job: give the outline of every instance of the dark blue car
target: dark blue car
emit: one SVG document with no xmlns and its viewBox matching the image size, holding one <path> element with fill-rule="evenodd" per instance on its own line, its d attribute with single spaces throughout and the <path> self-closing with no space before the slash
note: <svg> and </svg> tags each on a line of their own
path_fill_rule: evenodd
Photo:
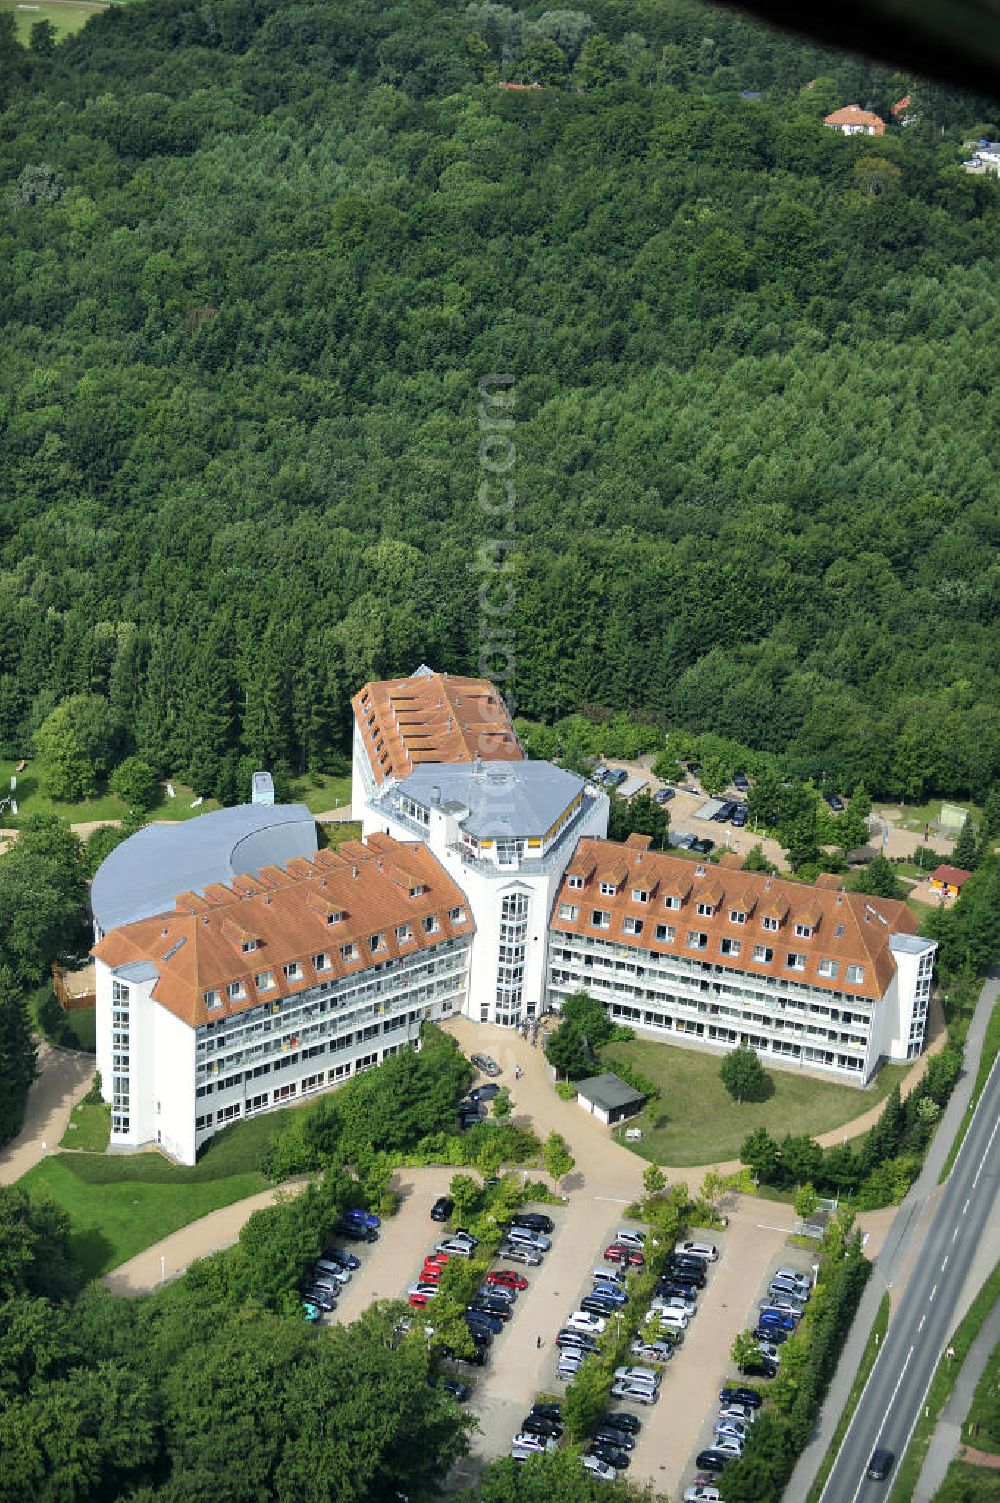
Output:
<svg viewBox="0 0 1000 1503">
<path fill-rule="evenodd" d="M 370 1212 L 362 1209 L 349 1209 L 342 1213 L 342 1221 L 346 1223 L 354 1223 L 370 1229 L 377 1230 L 381 1225 L 380 1217 Z"/>
</svg>

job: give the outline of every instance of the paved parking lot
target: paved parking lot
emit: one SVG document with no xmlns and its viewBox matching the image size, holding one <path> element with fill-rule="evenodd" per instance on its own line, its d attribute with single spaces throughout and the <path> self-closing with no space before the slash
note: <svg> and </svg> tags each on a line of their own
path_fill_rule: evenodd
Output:
<svg viewBox="0 0 1000 1503">
<path fill-rule="evenodd" d="M 398 1215 L 383 1222 L 379 1241 L 374 1244 L 347 1242 L 340 1244 L 360 1258 L 361 1266 L 346 1289 L 331 1320 L 338 1323 L 354 1321 L 374 1300 L 400 1299 L 419 1271 L 423 1255 L 439 1237 L 440 1229 L 430 1220 L 430 1211 L 436 1199 L 447 1191 L 452 1171 L 443 1165 L 409 1170 L 394 1177 L 393 1187 L 402 1197 Z"/>
<path fill-rule="evenodd" d="M 695 1458 L 702 1449 L 712 1444 L 714 1427 L 719 1409 L 718 1393 L 725 1382 L 743 1382 L 729 1359 L 729 1350 L 736 1332 L 754 1327 L 760 1301 L 764 1299 L 770 1279 L 780 1265 L 811 1276 L 812 1259 L 805 1249 L 787 1245 L 786 1236 L 773 1233 L 752 1238 L 738 1234 L 734 1241 L 727 1230 L 725 1244 L 715 1237 L 720 1246 L 720 1262 L 714 1266 L 724 1277 L 710 1280 L 702 1300 L 706 1307 L 688 1329 L 688 1346 L 694 1348 L 694 1333 L 708 1313 L 708 1294 L 711 1289 L 717 1310 L 724 1311 L 729 1320 L 713 1322 L 714 1352 L 707 1354 L 692 1377 L 693 1389 L 689 1410 L 694 1423 L 688 1458 L 680 1474 L 665 1484 L 679 1493 L 695 1479 Z M 731 1302 L 725 1305 L 718 1296 L 731 1294 Z M 767 1228 L 754 1226 L 753 1231 L 766 1234 Z M 696 1333 L 703 1336 L 707 1326 Z"/>
</svg>

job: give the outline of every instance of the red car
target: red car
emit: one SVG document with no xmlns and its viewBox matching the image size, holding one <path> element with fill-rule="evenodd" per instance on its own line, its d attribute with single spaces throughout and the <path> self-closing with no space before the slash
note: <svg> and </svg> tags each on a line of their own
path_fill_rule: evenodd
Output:
<svg viewBox="0 0 1000 1503">
<path fill-rule="evenodd" d="M 630 1267 L 643 1267 L 645 1263 L 644 1254 L 620 1244 L 613 1244 L 605 1250 L 604 1257 L 606 1261 Z"/>
<path fill-rule="evenodd" d="M 425 1267 L 436 1266 L 443 1268 L 449 1260 L 450 1255 L 443 1253 L 433 1253 L 426 1256 L 424 1265 Z"/>
<path fill-rule="evenodd" d="M 420 1274 L 418 1282 L 423 1282 L 437 1284 L 439 1283 L 442 1270 L 436 1265 L 425 1265 Z"/>
<path fill-rule="evenodd" d="M 525 1277 L 510 1269 L 501 1269 L 492 1271 L 486 1275 L 485 1282 L 495 1286 L 521 1291 L 527 1289 L 528 1281 Z"/>
<path fill-rule="evenodd" d="M 429 1302 L 428 1296 L 424 1294 L 414 1293 L 408 1297 L 408 1305 L 414 1308 L 421 1309 L 425 1309 Z"/>
</svg>

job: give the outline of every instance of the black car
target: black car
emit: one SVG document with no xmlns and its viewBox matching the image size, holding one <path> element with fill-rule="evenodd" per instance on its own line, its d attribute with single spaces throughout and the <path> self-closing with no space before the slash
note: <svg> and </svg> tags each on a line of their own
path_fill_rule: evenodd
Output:
<svg viewBox="0 0 1000 1503">
<path fill-rule="evenodd" d="M 532 1406 L 531 1415 L 552 1420 L 558 1423 L 562 1423 L 561 1407 L 558 1403 L 546 1402 L 537 1402 Z"/>
<path fill-rule="evenodd" d="M 435 1201 L 430 1214 L 433 1221 L 442 1223 L 448 1221 L 454 1209 L 454 1202 L 450 1197 L 442 1196 Z"/>
<path fill-rule="evenodd" d="M 887 1448 L 877 1447 L 873 1452 L 867 1467 L 867 1477 L 873 1480 L 885 1480 L 891 1471 L 894 1461 L 894 1453 Z"/>
<path fill-rule="evenodd" d="M 440 1348 L 441 1354 L 457 1362 L 482 1367 L 486 1365 L 488 1360 L 488 1354 L 484 1347 L 475 1345 L 471 1354 L 467 1355 L 459 1353 L 449 1346 L 443 1344 Z"/>
<path fill-rule="evenodd" d="M 734 772 L 732 781 L 735 788 L 742 792 L 746 791 L 750 788 L 749 780 L 745 772 L 739 770 Z"/>
<path fill-rule="evenodd" d="M 546 1438 L 558 1439 L 562 1437 L 563 1427 L 561 1423 L 531 1413 L 523 1419 L 520 1428 L 521 1432 L 535 1435 Z"/>
<path fill-rule="evenodd" d="M 744 1375 L 753 1377 L 774 1378 L 778 1371 L 778 1365 L 762 1352 L 758 1357 L 747 1363 L 741 1370 Z"/>
<path fill-rule="evenodd" d="M 556 1342 L 558 1349 L 569 1349 L 595 1353 L 599 1350 L 598 1344 L 594 1337 L 586 1333 L 572 1330 L 562 1330 L 557 1334 Z"/>
<path fill-rule="evenodd" d="M 501 1088 L 496 1083 L 488 1083 L 471 1090 L 468 1094 L 468 1100 L 475 1103 L 491 1101 L 498 1095 Z"/>
<path fill-rule="evenodd" d="M 696 1466 L 700 1469 L 711 1471 L 722 1471 L 734 1458 L 728 1453 L 709 1448 L 699 1453 L 696 1459 Z"/>
<path fill-rule="evenodd" d="M 735 1403 L 740 1404 L 755 1410 L 759 1409 L 763 1403 L 763 1396 L 755 1390 L 741 1385 L 726 1385 L 719 1393 L 720 1402 L 724 1404 Z"/>
<path fill-rule="evenodd" d="M 471 1396 L 471 1389 L 469 1385 L 458 1380 L 445 1378 L 440 1385 L 443 1390 L 459 1402 L 464 1402 Z"/>
<path fill-rule="evenodd" d="M 728 821 L 736 809 L 737 805 L 735 801 L 729 800 L 723 800 L 719 808 L 712 817 L 714 821 L 722 823 Z"/>
<path fill-rule="evenodd" d="M 373 1243 L 378 1241 L 378 1233 L 375 1229 L 348 1222 L 343 1222 L 336 1225 L 334 1229 L 337 1235 L 347 1240 L 356 1242 Z"/>
<path fill-rule="evenodd" d="M 337 1247 L 332 1246 L 325 1249 L 322 1254 L 323 1259 L 337 1264 L 350 1271 L 357 1271 L 360 1267 L 360 1261 L 355 1255 Z"/>
<path fill-rule="evenodd" d="M 698 1291 L 692 1285 L 673 1278 L 660 1280 L 656 1290 L 657 1294 L 665 1298 L 678 1297 L 689 1300 L 696 1301 Z"/>
<path fill-rule="evenodd" d="M 602 1444 L 595 1441 L 588 1448 L 587 1454 L 595 1457 L 620 1471 L 625 1470 L 630 1466 L 631 1458 L 627 1452 L 616 1446 Z"/>
<path fill-rule="evenodd" d="M 620 1307 L 610 1301 L 604 1300 L 598 1295 L 588 1295 L 580 1300 L 578 1308 L 586 1313 L 596 1315 L 603 1318 L 607 1318 L 617 1313 Z"/>
<path fill-rule="evenodd" d="M 303 1298 L 327 1313 L 337 1309 L 337 1300 L 328 1292 L 312 1286 L 308 1286 L 302 1290 Z"/>
<path fill-rule="evenodd" d="M 596 1430 L 593 1438 L 595 1443 L 618 1447 L 626 1451 L 633 1451 L 637 1442 L 635 1437 L 612 1427 L 602 1424 Z"/>
<path fill-rule="evenodd" d="M 840 796 L 836 794 L 825 794 L 825 800 L 832 811 L 838 813 L 843 812 L 845 808 L 844 802 Z"/>
<path fill-rule="evenodd" d="M 779 1327 L 769 1324 L 756 1327 L 753 1333 L 755 1338 L 760 1341 L 769 1342 L 778 1347 L 785 1342 L 792 1333 Z"/>
<path fill-rule="evenodd" d="M 513 1312 L 510 1306 L 501 1301 L 487 1301 L 483 1299 L 473 1298 L 466 1309 L 473 1313 L 486 1314 L 505 1322 L 509 1321 Z"/>
<path fill-rule="evenodd" d="M 704 855 L 709 854 L 715 847 L 715 842 L 705 837 L 694 839 L 689 849 L 699 854 Z"/>
<path fill-rule="evenodd" d="M 619 1430 L 633 1436 L 638 1434 L 641 1429 L 641 1422 L 638 1417 L 627 1411 L 608 1411 L 602 1418 L 600 1423 L 603 1428 L 610 1428 Z"/>
<path fill-rule="evenodd" d="M 742 828 L 746 826 L 748 817 L 748 809 L 744 806 L 738 806 L 732 815 L 730 821 L 734 828 Z"/>
<path fill-rule="evenodd" d="M 547 1235 L 551 1235 L 556 1227 L 553 1220 L 544 1213 L 518 1213 L 512 1216 L 510 1225 L 522 1227 Z"/>
<path fill-rule="evenodd" d="M 491 1338 L 501 1333 L 503 1329 L 503 1322 L 498 1318 L 483 1312 L 466 1310 L 465 1315 L 466 1324 L 472 1333 L 480 1332 Z"/>
</svg>

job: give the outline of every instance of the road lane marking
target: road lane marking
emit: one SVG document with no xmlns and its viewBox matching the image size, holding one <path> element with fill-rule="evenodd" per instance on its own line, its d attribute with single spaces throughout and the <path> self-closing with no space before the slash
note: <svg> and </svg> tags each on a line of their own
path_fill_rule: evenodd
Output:
<svg viewBox="0 0 1000 1503">
<path fill-rule="evenodd" d="M 885 1338 L 878 1350 L 877 1355 L 843 1437 L 834 1462 L 831 1468 L 819 1499 L 819 1503 L 823 1503 L 844 1449 L 855 1421 L 863 1410 L 865 1396 L 888 1344 L 891 1332 L 887 1330 Z"/>
<path fill-rule="evenodd" d="M 921 1316 L 921 1318 L 918 1327 L 918 1333 L 922 1331 L 926 1318 L 926 1314 Z"/>
<path fill-rule="evenodd" d="M 941 1266 L 942 1273 L 946 1268 L 949 1260 L 950 1255 L 946 1255 Z"/>
<path fill-rule="evenodd" d="M 953 1232 L 952 1239 L 951 1238 L 953 1245 L 957 1238 L 959 1230 L 957 1225 Z"/>
<path fill-rule="evenodd" d="M 872 1452 L 878 1447 L 894 1401 L 905 1376 L 906 1371 L 915 1348 L 911 1345 L 891 1396 L 873 1445 Z M 867 1459 L 864 1463 L 865 1469 L 850 1502 L 855 1503 L 867 1479 Z"/>
<path fill-rule="evenodd" d="M 930 1387 L 939 1365 L 939 1363 L 933 1366 L 922 1396 L 916 1408 L 913 1420 L 909 1430 L 903 1447 L 898 1456 L 898 1463 L 902 1463 L 912 1439 L 913 1433 L 925 1404 Z"/>
<path fill-rule="evenodd" d="M 967 1214 L 969 1208 L 971 1197 L 966 1199 L 963 1209 L 963 1215 Z"/>
<path fill-rule="evenodd" d="M 975 1189 L 980 1177 L 986 1159 L 989 1153 L 998 1129 L 1000 1126 L 1000 1117 L 999 1115 L 994 1124 L 990 1137 L 983 1155 L 981 1159 L 974 1179 L 972 1188 Z"/>
<path fill-rule="evenodd" d="M 938 1285 L 935 1283 L 930 1293 L 928 1302 L 932 1302 L 936 1294 L 937 1289 Z"/>
</svg>

